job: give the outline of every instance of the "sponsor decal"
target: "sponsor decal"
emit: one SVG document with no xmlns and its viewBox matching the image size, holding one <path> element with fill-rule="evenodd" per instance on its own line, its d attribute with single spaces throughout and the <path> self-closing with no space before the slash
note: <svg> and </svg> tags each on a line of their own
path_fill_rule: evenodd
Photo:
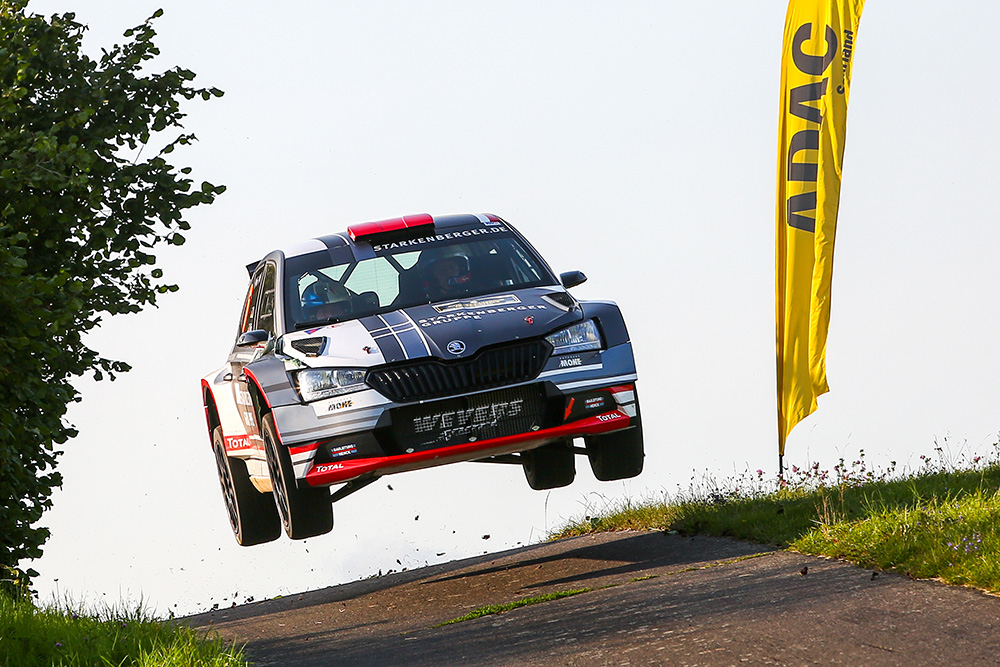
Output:
<svg viewBox="0 0 1000 667">
<path fill-rule="evenodd" d="M 235 399 L 237 404 L 245 406 L 252 406 L 252 399 L 248 391 L 238 386 L 237 387 L 235 393 Z"/>
<path fill-rule="evenodd" d="M 361 349 L 368 354 L 374 354 L 375 352 L 371 346 L 366 346 Z"/>
<path fill-rule="evenodd" d="M 344 465 L 341 463 L 334 464 L 323 464 L 316 467 L 316 471 L 319 473 L 323 473 L 334 470 L 343 469 Z"/>
<path fill-rule="evenodd" d="M 372 248 L 376 252 L 440 242 L 448 240 L 452 240 L 491 234 L 509 232 L 503 225 L 500 226 L 470 229 L 407 240 L 402 240 L 390 243 L 382 244 L 373 244 Z"/>
<path fill-rule="evenodd" d="M 605 397 L 593 397 L 586 399 L 584 407 L 589 410 L 600 408 L 605 405 Z"/>
<path fill-rule="evenodd" d="M 582 365 L 582 358 L 578 356 L 573 357 L 569 357 L 560 359 L 559 366 L 560 368 L 575 367 Z"/>
<path fill-rule="evenodd" d="M 341 457 L 356 454 L 358 450 L 356 444 L 352 443 L 346 445 L 342 445 L 335 447 L 330 450 L 330 455 L 333 457 Z"/>
<path fill-rule="evenodd" d="M 515 399 L 467 409 L 442 412 L 419 417 L 413 419 L 414 432 L 418 434 L 423 433 L 438 432 L 442 440 L 465 435 L 473 435 L 480 430 L 489 427 L 495 426 L 500 420 L 520 415 L 523 409 L 524 399 Z"/>
<path fill-rule="evenodd" d="M 460 355 L 466 350 L 466 346 L 464 342 L 460 340 L 453 340 L 447 344 L 447 351 L 452 354 L 456 355 Z"/>
<path fill-rule="evenodd" d="M 354 406 L 352 398 L 338 402 L 331 403 L 327 407 L 327 412 L 331 412 Z"/>
<path fill-rule="evenodd" d="M 447 313 L 417 320 L 418 325 L 423 328 L 465 320 L 481 320 L 485 317 L 501 313 L 527 311 L 548 310 L 547 306 L 540 304 L 519 304 L 521 305 L 473 310 L 464 310 Z"/>
<path fill-rule="evenodd" d="M 625 416 L 617 412 L 601 415 L 597 415 L 597 419 L 603 422 L 608 422 L 621 419 Z"/>
<path fill-rule="evenodd" d="M 246 449 L 252 447 L 249 436 L 245 435 L 240 436 L 225 436 L 224 441 L 225 449 L 228 451 L 234 451 Z"/>
<path fill-rule="evenodd" d="M 516 295 L 504 295 L 494 297 L 456 301 L 443 304 L 435 305 L 434 308 L 438 313 L 446 313 L 461 310 L 469 310 L 521 303 L 519 299 Z"/>
</svg>

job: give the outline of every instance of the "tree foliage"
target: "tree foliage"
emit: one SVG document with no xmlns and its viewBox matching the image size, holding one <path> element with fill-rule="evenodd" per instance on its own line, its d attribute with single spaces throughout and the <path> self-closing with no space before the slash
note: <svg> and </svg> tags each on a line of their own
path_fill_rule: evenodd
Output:
<svg viewBox="0 0 1000 667">
<path fill-rule="evenodd" d="M 50 531 L 36 525 L 62 480 L 56 469 L 59 447 L 77 434 L 64 418 L 68 404 L 80 399 L 70 380 L 90 372 L 98 379 L 128 370 L 127 364 L 102 357 L 84 343 L 82 335 L 99 325 L 102 315 L 137 312 L 177 286 L 163 283 L 153 251 L 165 244 L 182 245 L 186 209 L 211 201 L 225 189 L 206 182 L 195 188 L 188 168 L 175 168 L 166 160 L 177 147 L 191 143 L 195 136 L 183 132 L 181 102 L 197 97 L 209 99 L 222 91 L 193 87 L 194 72 L 177 67 L 158 73 L 147 73 L 157 52 L 152 22 L 161 12 L 125 34 L 127 41 L 104 51 L 96 62 L 82 52 L 83 27 L 72 13 L 47 17 L 27 13 L 27 0 L 0 0 L 0 449 L 0 566 L 15 568 L 24 559 L 37 558 Z M 160 150 L 150 149 L 151 139 L 165 146 Z"/>
</svg>

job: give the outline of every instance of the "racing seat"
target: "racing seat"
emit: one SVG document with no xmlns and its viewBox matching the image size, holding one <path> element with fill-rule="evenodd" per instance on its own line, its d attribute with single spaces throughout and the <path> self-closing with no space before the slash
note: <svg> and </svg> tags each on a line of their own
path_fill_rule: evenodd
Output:
<svg viewBox="0 0 1000 667">
<path fill-rule="evenodd" d="M 424 287 L 423 276 L 417 265 L 399 274 L 399 293 L 393 304 L 394 306 L 408 305 L 427 302 L 427 296 Z"/>
<path fill-rule="evenodd" d="M 367 291 L 350 297 L 355 318 L 365 317 L 373 314 L 379 309 L 379 299 L 377 293 L 373 291 Z"/>
</svg>

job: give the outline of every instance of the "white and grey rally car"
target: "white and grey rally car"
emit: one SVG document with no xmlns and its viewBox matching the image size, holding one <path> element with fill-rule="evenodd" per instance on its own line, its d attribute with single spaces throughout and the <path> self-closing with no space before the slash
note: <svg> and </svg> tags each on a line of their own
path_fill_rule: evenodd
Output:
<svg viewBox="0 0 1000 667">
<path fill-rule="evenodd" d="M 512 226 L 495 215 L 421 215 L 353 225 L 346 231 L 275 251 L 247 267 L 251 277 L 234 346 L 225 365 L 201 380 L 205 414 L 231 525 L 240 545 L 253 545 L 277 539 L 282 529 L 295 540 L 329 532 L 333 524 L 332 503 L 388 474 L 465 461 L 521 464 L 532 489 L 567 486 L 575 477 L 575 454 L 586 454 L 598 480 L 616 480 L 636 476 L 642 471 L 644 454 L 632 348 L 622 315 L 614 302 L 577 300 L 566 291 L 587 278 L 577 270 L 556 276 L 532 247 Z"/>
</svg>

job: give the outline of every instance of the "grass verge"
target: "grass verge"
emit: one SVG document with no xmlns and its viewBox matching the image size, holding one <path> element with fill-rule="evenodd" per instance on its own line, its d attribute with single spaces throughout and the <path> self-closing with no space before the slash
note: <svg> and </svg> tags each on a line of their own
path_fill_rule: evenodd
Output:
<svg viewBox="0 0 1000 667">
<path fill-rule="evenodd" d="M 951 584 L 969 585 L 992 592 L 1000 592 L 1000 461 L 985 462 L 977 456 L 966 469 L 920 457 L 926 463 L 913 473 L 896 476 L 894 466 L 878 473 L 867 469 L 862 458 L 849 465 L 841 461 L 832 473 L 820 471 L 817 463 L 805 470 L 793 468 L 792 476 L 779 484 L 765 482 L 760 471 L 721 484 L 711 483 L 678 498 L 620 503 L 574 521 L 551 535 L 555 538 L 612 530 L 649 529 L 728 537 L 772 544 L 804 553 L 844 559 L 868 568 L 899 572 L 917 578 L 937 578 Z"/>
<path fill-rule="evenodd" d="M 486 606 L 478 608 L 463 616 L 440 623 L 432 627 L 439 627 L 462 622 L 489 615 L 501 613 L 522 607 L 572 596 L 591 591 L 590 587 L 572 590 L 560 591 L 506 603 Z"/>
<path fill-rule="evenodd" d="M 77 613 L 69 608 L 39 608 L 28 598 L 16 600 L 0 592 L 0 667 L 217 667 L 241 667 L 248 664 L 239 649 L 225 645 L 221 640 L 201 639 L 189 628 L 153 620 L 140 609 L 131 612 L 110 610 L 96 614 Z"/>
</svg>

